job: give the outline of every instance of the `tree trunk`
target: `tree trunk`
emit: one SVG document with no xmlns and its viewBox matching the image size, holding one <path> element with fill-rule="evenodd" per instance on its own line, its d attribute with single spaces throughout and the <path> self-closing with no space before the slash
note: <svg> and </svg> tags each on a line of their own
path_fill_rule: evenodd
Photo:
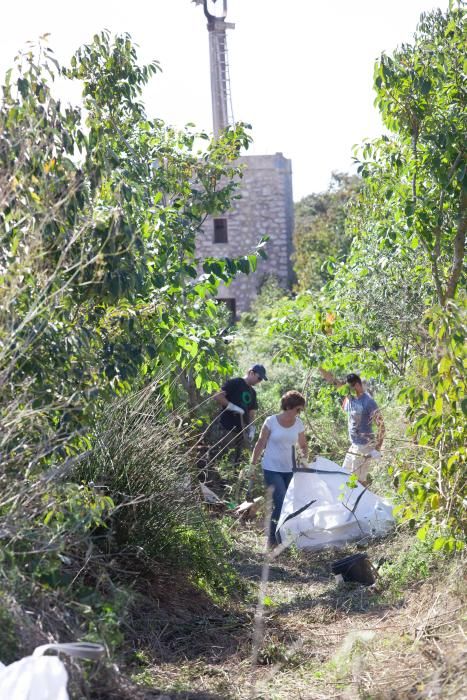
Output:
<svg viewBox="0 0 467 700">
<path fill-rule="evenodd" d="M 192 370 L 180 372 L 180 379 L 183 386 L 187 394 L 189 408 L 192 409 L 196 408 L 201 402 L 201 398 L 200 393 L 195 384 L 193 377 Z"/>
<path fill-rule="evenodd" d="M 459 280 L 462 272 L 465 250 L 465 242 L 467 227 L 467 190 L 462 188 L 460 199 L 460 205 L 459 218 L 456 236 L 454 240 L 453 262 L 444 297 L 444 304 L 449 299 L 454 298 Z"/>
</svg>

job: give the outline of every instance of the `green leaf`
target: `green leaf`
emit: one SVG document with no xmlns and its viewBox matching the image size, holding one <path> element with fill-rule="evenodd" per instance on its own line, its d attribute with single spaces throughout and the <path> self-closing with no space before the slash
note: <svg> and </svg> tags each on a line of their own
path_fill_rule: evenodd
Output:
<svg viewBox="0 0 467 700">
<path fill-rule="evenodd" d="M 250 266 L 251 272 L 255 272 L 257 268 L 257 256 L 253 254 L 249 255 L 248 254 L 248 259 Z"/>
<path fill-rule="evenodd" d="M 49 510 L 44 518 L 44 525 L 48 525 L 53 517 L 55 513 L 55 511 L 53 510 Z"/>
<path fill-rule="evenodd" d="M 448 538 L 444 537 L 439 537 L 437 538 L 436 538 L 433 544 L 433 551 L 437 551 L 442 550 Z"/>
<path fill-rule="evenodd" d="M 177 338 L 177 344 L 182 348 L 188 352 L 194 359 L 198 353 L 199 346 L 197 342 L 193 340 L 183 337 Z"/>
<path fill-rule="evenodd" d="M 442 374 L 448 373 L 452 365 L 452 360 L 448 357 L 450 356 L 444 355 L 438 365 L 438 371 Z"/>
<path fill-rule="evenodd" d="M 29 92 L 29 84 L 28 80 L 23 78 L 19 78 L 17 82 L 18 89 L 24 100 L 27 96 Z"/>
<path fill-rule="evenodd" d="M 429 531 L 430 527 L 427 523 L 420 528 L 419 529 L 416 534 L 417 538 L 421 541 L 425 543 L 427 535 Z"/>
</svg>

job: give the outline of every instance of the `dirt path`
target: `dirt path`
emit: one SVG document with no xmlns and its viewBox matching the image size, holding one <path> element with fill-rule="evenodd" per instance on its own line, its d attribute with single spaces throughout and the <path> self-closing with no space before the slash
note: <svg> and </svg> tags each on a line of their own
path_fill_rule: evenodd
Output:
<svg viewBox="0 0 467 700">
<path fill-rule="evenodd" d="M 452 586 L 433 577 L 410 587 L 401 596 L 390 590 L 374 590 L 355 585 L 337 586 L 329 572 L 332 555 L 286 551 L 271 563 L 261 622 L 256 621 L 258 586 L 264 561 L 261 537 L 257 526 L 239 528 L 235 564 L 242 577 L 250 583 L 251 597 L 221 617 L 205 614 L 187 621 L 179 637 L 188 635 L 190 643 L 185 654 L 151 668 L 151 686 L 160 689 L 147 698 L 217 700 L 254 698 L 258 700 L 320 700 L 326 698 L 398 699 L 413 698 L 462 698 L 462 649 L 465 638 L 459 624 L 462 611 L 457 582 L 446 574 Z M 404 544 L 399 537 L 366 548 L 372 561 L 376 562 L 393 558 Z M 261 637 L 257 647 L 257 663 L 254 669 L 251 662 L 254 631 Z"/>
</svg>

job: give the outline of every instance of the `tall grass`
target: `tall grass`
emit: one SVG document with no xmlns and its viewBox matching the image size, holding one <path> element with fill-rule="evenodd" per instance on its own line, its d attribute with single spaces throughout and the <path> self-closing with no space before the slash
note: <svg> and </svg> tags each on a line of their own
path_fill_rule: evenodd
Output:
<svg viewBox="0 0 467 700">
<path fill-rule="evenodd" d="M 156 391 L 157 382 L 136 393 L 117 400 L 110 406 L 95 429 L 93 439 L 94 447 L 89 456 L 78 468 L 77 475 L 82 480 L 93 483 L 100 489 L 111 495 L 116 507 L 111 518 L 114 544 L 119 550 L 140 548 L 148 556 L 189 572 L 193 582 L 214 592 L 227 590 L 232 575 L 225 561 L 228 542 L 218 525 L 209 518 L 202 503 L 196 465 L 197 454 L 196 450 L 197 436 L 188 423 L 189 413 L 183 414 L 184 410 L 168 413 L 164 403 Z"/>
</svg>

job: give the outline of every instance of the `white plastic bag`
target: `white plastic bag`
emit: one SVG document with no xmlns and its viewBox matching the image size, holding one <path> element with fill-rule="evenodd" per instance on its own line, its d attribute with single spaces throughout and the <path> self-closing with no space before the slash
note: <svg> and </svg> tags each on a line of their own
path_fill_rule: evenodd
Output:
<svg viewBox="0 0 467 700">
<path fill-rule="evenodd" d="M 0 663 L 0 700 L 69 700 L 67 689 L 68 675 L 63 662 L 56 656 L 43 656 L 45 652 L 49 650 L 60 651 L 72 656 L 83 658 L 94 659 L 102 655 L 105 651 L 102 645 L 87 643 L 74 643 L 70 644 L 47 644 L 36 648 L 32 656 L 26 657 L 7 666 Z"/>
<path fill-rule="evenodd" d="M 0 670 L 0 700 L 69 700 L 67 689 L 68 675 L 63 662 L 56 656 L 29 656 L 13 663 Z"/>
<path fill-rule="evenodd" d="M 385 535 L 393 526 L 392 505 L 377 496 L 357 482 L 354 488 L 347 485 L 351 475 L 334 462 L 318 456 L 308 469 L 300 469 L 295 472 L 286 494 L 276 532 L 282 544 L 286 545 L 294 543 L 300 548 L 318 550 L 328 547 L 336 547 L 369 536 Z"/>
</svg>

